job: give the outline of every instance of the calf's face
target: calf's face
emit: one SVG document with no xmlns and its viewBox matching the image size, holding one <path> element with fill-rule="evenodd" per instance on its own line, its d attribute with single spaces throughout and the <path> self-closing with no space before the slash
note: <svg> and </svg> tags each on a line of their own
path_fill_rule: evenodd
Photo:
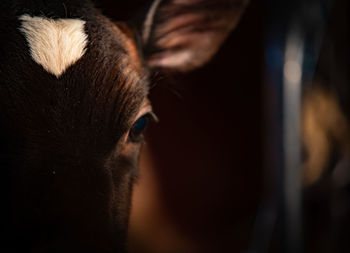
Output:
<svg viewBox="0 0 350 253">
<path fill-rule="evenodd" d="M 138 156 L 142 142 L 142 133 L 153 114 L 147 97 L 149 86 L 148 74 L 154 69 L 187 71 L 203 65 L 216 51 L 236 22 L 245 1 L 232 0 L 208 1 L 201 0 L 183 1 L 157 1 L 150 6 L 139 33 L 132 32 L 124 25 L 116 25 L 105 17 L 88 2 L 82 1 L 16 1 L 5 1 L 1 4 L 0 31 L 3 36 L 0 40 L 0 58 L 1 162 L 1 195 L 6 208 L 2 209 L 4 239 L 3 248 L 31 250 L 35 252 L 70 251 L 118 252 L 124 249 L 132 185 L 137 173 Z"/>
</svg>

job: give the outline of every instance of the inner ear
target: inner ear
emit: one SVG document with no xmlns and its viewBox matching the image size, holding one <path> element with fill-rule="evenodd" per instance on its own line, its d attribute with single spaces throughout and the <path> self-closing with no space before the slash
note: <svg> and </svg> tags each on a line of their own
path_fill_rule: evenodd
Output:
<svg viewBox="0 0 350 253">
<path fill-rule="evenodd" d="M 247 4 L 247 0 L 155 0 L 149 9 L 143 24 L 142 39 L 144 56 L 147 65 L 152 68 L 160 68 L 177 71 L 188 71 L 201 66 L 211 59 L 211 57 L 215 54 L 230 32 L 238 22 L 242 12 Z"/>
</svg>

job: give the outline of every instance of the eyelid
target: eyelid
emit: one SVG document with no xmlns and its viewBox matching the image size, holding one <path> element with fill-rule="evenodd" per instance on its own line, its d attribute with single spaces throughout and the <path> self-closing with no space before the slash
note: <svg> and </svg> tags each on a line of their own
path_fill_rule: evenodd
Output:
<svg viewBox="0 0 350 253">
<path fill-rule="evenodd" d="M 147 113 L 144 115 L 149 115 L 149 118 L 153 121 L 157 123 L 159 122 L 159 120 L 157 116 L 156 116 L 154 112 L 151 111 Z"/>
<path fill-rule="evenodd" d="M 155 122 L 158 122 L 159 120 L 157 116 L 156 116 L 152 110 L 152 106 L 150 104 L 146 104 L 148 105 L 142 107 L 142 108 L 139 112 L 137 116 L 135 117 L 134 122 L 135 122 L 141 117 L 145 115 L 148 115 L 151 120 Z"/>
</svg>

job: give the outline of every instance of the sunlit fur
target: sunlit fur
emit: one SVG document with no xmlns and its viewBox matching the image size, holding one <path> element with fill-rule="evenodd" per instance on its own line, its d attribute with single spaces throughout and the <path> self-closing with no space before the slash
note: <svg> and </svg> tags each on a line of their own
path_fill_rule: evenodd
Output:
<svg viewBox="0 0 350 253">
<path fill-rule="evenodd" d="M 315 88 L 307 93 L 304 98 L 302 112 L 302 127 L 303 141 L 307 154 L 307 158 L 303 165 L 303 179 L 304 185 L 310 185 L 318 181 L 328 168 L 331 157 L 331 151 L 335 143 L 339 148 L 342 155 L 348 154 L 350 150 L 349 135 L 349 124 L 340 107 L 335 95 L 329 91 L 319 88 Z"/>
</svg>

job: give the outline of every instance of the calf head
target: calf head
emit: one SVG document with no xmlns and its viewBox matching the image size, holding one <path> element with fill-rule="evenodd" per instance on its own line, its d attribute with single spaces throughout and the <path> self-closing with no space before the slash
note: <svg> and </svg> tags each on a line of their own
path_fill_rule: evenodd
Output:
<svg viewBox="0 0 350 253">
<path fill-rule="evenodd" d="M 237 21 L 245 1 L 236 0 L 226 1 L 184 0 L 156 1 L 150 7 L 138 31 L 131 30 L 125 24 L 112 22 L 104 16 L 88 1 L 2 1 L 0 5 L 0 83 L 1 193 L 3 207 L 1 211 L 3 241 L 1 247 L 16 250 L 39 252 L 73 251 L 120 252 L 124 249 L 132 185 L 137 172 L 138 157 L 142 141 L 142 134 L 148 119 L 153 117 L 150 103 L 147 98 L 149 83 L 148 77 L 153 69 L 188 71 L 200 66 L 210 59 Z"/>
</svg>

